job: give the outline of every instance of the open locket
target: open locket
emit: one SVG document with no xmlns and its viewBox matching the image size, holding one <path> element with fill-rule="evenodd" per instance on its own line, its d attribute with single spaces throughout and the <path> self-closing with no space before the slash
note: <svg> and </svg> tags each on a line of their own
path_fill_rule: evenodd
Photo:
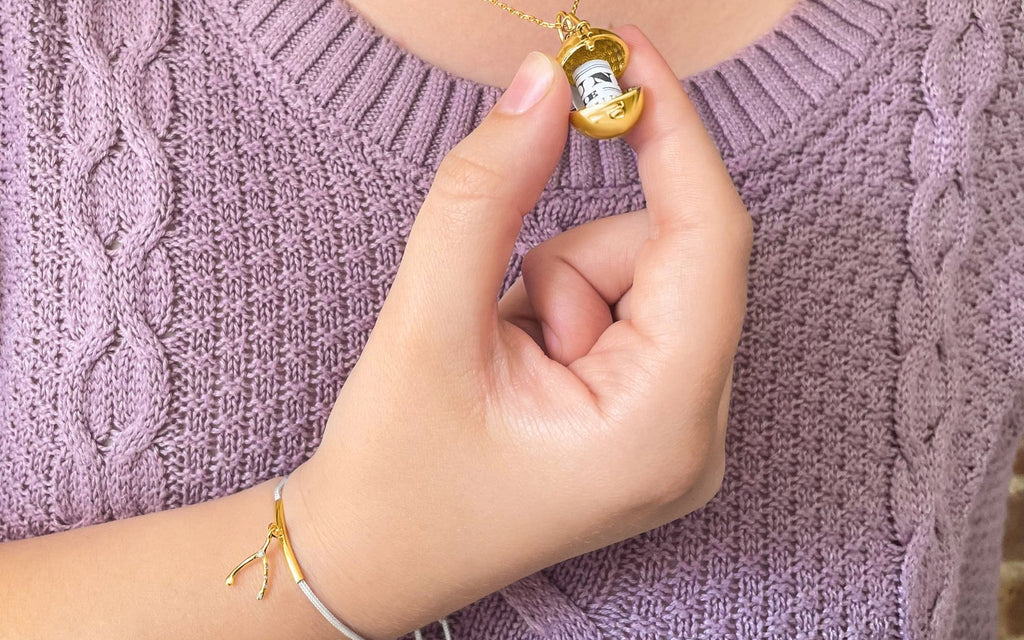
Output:
<svg viewBox="0 0 1024 640">
<path fill-rule="evenodd" d="M 629 51 L 625 42 L 611 31 L 590 27 L 589 22 L 579 20 L 574 14 L 561 11 L 557 17 L 557 27 L 562 46 L 556 57 L 566 74 L 572 90 L 573 108 L 570 112 L 570 123 L 579 131 L 592 138 L 601 139 L 613 138 L 625 133 L 638 121 L 643 109 L 643 95 L 640 87 L 629 87 L 625 93 L 620 89 L 617 79 L 624 73 L 629 61 Z"/>
</svg>

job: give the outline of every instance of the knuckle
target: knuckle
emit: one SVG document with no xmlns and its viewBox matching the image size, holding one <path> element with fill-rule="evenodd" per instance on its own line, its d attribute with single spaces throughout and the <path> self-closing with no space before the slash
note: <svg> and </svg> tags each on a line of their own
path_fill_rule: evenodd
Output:
<svg viewBox="0 0 1024 640">
<path fill-rule="evenodd" d="M 471 156 L 456 145 L 442 160 L 435 175 L 434 185 L 447 195 L 457 199 L 492 199 L 498 197 L 501 186 L 506 179 L 498 170 Z"/>
<path fill-rule="evenodd" d="M 530 249 L 524 255 L 521 264 L 521 272 L 524 280 L 528 278 L 533 279 L 533 276 L 541 272 L 549 257 L 549 252 L 543 242 Z"/>
<path fill-rule="evenodd" d="M 735 208 L 727 213 L 726 219 L 725 232 L 728 239 L 733 241 L 737 249 L 749 255 L 753 243 L 754 231 L 753 219 L 737 194 Z"/>
<path fill-rule="evenodd" d="M 724 471 L 725 448 L 723 439 L 715 437 L 716 428 L 710 423 L 702 423 L 695 428 L 692 424 L 679 430 L 680 435 L 672 445 L 663 448 L 661 453 L 664 457 L 657 465 L 661 470 L 658 481 L 649 485 L 650 493 L 648 499 L 657 505 L 668 505 L 685 498 L 703 500 L 702 504 L 711 498 L 720 488 Z"/>
<path fill-rule="evenodd" d="M 708 460 L 700 482 L 691 489 L 692 498 L 695 504 L 702 506 L 710 502 L 721 489 L 725 474 L 725 454 L 724 448 Z"/>
<path fill-rule="evenodd" d="M 734 236 L 745 255 L 749 255 L 752 248 L 754 233 L 753 221 L 746 209 L 742 209 L 736 217 L 736 221 L 735 228 L 733 232 Z"/>
</svg>

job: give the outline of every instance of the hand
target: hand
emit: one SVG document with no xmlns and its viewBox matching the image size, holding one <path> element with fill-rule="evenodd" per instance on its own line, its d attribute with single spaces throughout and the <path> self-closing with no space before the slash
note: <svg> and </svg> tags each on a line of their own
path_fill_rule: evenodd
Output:
<svg viewBox="0 0 1024 640">
<path fill-rule="evenodd" d="M 534 207 L 564 148 L 571 91 L 561 70 L 549 55 L 543 58 L 554 79 L 538 103 L 519 115 L 502 112 L 503 102 L 443 159 L 411 230 L 400 267 L 366 345 L 337 399 L 318 452 L 296 472 L 302 527 L 316 522 L 316 535 L 294 543 L 301 560 L 305 545 L 323 544 L 315 568 L 324 599 L 350 626 L 370 637 L 399 636 L 547 566 L 665 524 L 704 505 L 718 490 L 724 470 L 724 441 L 735 353 L 746 308 L 746 275 L 753 232 L 750 218 L 710 137 L 673 72 L 639 30 L 629 25 L 616 30 L 631 47 L 631 62 L 621 86 L 641 85 L 646 95 L 645 114 L 625 138 L 635 152 L 648 208 L 593 221 L 546 241 L 525 255 L 521 278 L 497 300 L 523 216 Z"/>
</svg>

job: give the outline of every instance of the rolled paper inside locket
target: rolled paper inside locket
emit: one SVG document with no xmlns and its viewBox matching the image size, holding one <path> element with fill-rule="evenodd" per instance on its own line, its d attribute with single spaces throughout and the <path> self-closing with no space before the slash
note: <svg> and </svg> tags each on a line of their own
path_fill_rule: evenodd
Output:
<svg viewBox="0 0 1024 640">
<path fill-rule="evenodd" d="M 593 59 L 585 62 L 572 71 L 578 95 L 582 103 L 582 108 L 601 105 L 622 95 L 622 91 L 617 81 L 614 73 L 609 63 L 602 59 Z"/>
</svg>

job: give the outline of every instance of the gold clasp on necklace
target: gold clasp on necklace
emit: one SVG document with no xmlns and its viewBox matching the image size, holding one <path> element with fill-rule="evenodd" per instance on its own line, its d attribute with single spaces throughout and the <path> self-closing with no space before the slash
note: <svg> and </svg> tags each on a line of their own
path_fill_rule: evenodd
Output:
<svg viewBox="0 0 1024 640">
<path fill-rule="evenodd" d="M 562 41 L 571 36 L 577 35 L 581 38 L 586 38 L 590 32 L 590 27 L 588 22 L 584 20 L 580 20 L 576 15 L 570 12 L 560 11 L 556 18 L 556 23 L 559 36 Z"/>
</svg>

